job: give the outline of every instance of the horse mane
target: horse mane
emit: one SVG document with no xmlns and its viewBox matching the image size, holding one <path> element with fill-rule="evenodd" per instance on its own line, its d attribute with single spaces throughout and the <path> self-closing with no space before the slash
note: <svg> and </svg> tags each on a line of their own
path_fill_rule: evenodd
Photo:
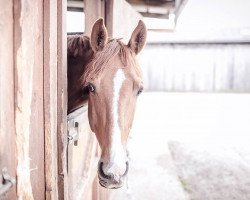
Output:
<svg viewBox="0 0 250 200">
<path fill-rule="evenodd" d="M 67 37 L 67 55 L 70 56 L 76 57 L 79 56 L 84 56 L 85 52 L 91 48 L 90 44 L 90 40 L 89 37 L 82 35 L 70 35 L 68 36 Z"/>
<path fill-rule="evenodd" d="M 87 65 L 83 75 L 82 74 L 81 80 L 83 87 L 87 86 L 88 82 L 92 80 L 98 76 L 108 65 L 109 61 L 114 57 L 118 55 L 120 57 L 121 61 L 125 67 L 127 67 L 129 63 L 133 63 L 134 66 L 138 66 L 136 64 L 136 60 L 134 59 L 135 55 L 135 53 L 126 45 L 121 41 L 120 40 L 122 39 L 110 39 L 102 51 L 98 51 L 92 60 Z M 111 65 L 108 66 L 111 67 Z"/>
</svg>

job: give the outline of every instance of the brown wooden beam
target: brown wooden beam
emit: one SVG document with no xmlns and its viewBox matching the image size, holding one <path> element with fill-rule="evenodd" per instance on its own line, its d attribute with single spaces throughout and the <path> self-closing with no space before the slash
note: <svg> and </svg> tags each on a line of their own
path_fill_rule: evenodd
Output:
<svg viewBox="0 0 250 200">
<path fill-rule="evenodd" d="M 57 54 L 57 95 L 57 134 L 58 156 L 58 189 L 59 199 L 63 199 L 68 200 L 68 193 L 67 166 L 66 152 L 67 148 L 67 41 L 66 24 L 66 20 L 67 0 L 57 0 L 57 49 L 58 47 Z"/>
<path fill-rule="evenodd" d="M 58 200 L 58 163 L 57 159 L 58 155 L 57 152 L 57 67 L 58 69 L 57 62 L 57 8 L 57 0 L 44 0 L 44 50 L 45 48 L 44 55 L 44 115 L 45 137 L 45 193 L 46 199 L 53 200 Z"/>
</svg>

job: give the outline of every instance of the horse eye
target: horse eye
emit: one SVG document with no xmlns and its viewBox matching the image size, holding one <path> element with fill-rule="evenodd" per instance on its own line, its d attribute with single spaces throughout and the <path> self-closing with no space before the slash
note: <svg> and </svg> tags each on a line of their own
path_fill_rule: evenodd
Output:
<svg viewBox="0 0 250 200">
<path fill-rule="evenodd" d="M 94 85 L 90 83 L 89 85 L 88 83 L 88 88 L 89 92 L 94 92 L 95 90 L 95 86 Z"/>
<path fill-rule="evenodd" d="M 138 96 L 142 93 L 143 89 L 144 88 L 140 88 L 137 93 L 137 97 Z"/>
</svg>

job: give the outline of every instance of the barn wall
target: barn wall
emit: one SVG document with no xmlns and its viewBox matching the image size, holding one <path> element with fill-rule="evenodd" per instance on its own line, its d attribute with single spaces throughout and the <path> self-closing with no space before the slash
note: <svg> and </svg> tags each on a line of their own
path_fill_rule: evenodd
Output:
<svg viewBox="0 0 250 200">
<path fill-rule="evenodd" d="M 250 92 L 250 59 L 249 55 L 250 49 L 250 44 L 170 44 L 158 45 L 154 44 L 152 45 L 147 45 L 141 54 L 140 61 L 144 76 L 145 89 L 151 91 L 164 91 L 197 92 Z"/>
</svg>

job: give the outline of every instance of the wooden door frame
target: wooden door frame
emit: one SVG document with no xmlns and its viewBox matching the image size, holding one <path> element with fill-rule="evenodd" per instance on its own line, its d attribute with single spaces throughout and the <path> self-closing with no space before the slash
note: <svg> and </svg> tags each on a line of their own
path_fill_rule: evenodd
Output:
<svg viewBox="0 0 250 200">
<path fill-rule="evenodd" d="M 67 135 L 67 37 L 66 24 L 67 0 L 58 0 L 57 3 L 57 60 L 57 118 L 57 132 L 58 166 L 58 195 L 59 199 L 68 199 L 67 172 L 66 154 L 67 142 L 68 142 Z"/>
<path fill-rule="evenodd" d="M 1 143 L 0 148 L 0 186 L 2 183 L 2 169 L 6 168 L 9 175 L 16 178 L 16 144 L 15 125 L 14 112 L 15 114 L 14 105 L 14 40 L 14 27 L 13 25 L 14 21 L 13 16 L 14 12 L 13 7 L 13 1 L 8 1 L 0 0 L 1 9 L 0 16 L 0 25 L 1 23 L 0 32 L 0 95 L 0 139 Z M 8 191 L 4 196 L 0 196 L 0 199 L 16 199 L 16 184 L 8 190 Z"/>
</svg>

